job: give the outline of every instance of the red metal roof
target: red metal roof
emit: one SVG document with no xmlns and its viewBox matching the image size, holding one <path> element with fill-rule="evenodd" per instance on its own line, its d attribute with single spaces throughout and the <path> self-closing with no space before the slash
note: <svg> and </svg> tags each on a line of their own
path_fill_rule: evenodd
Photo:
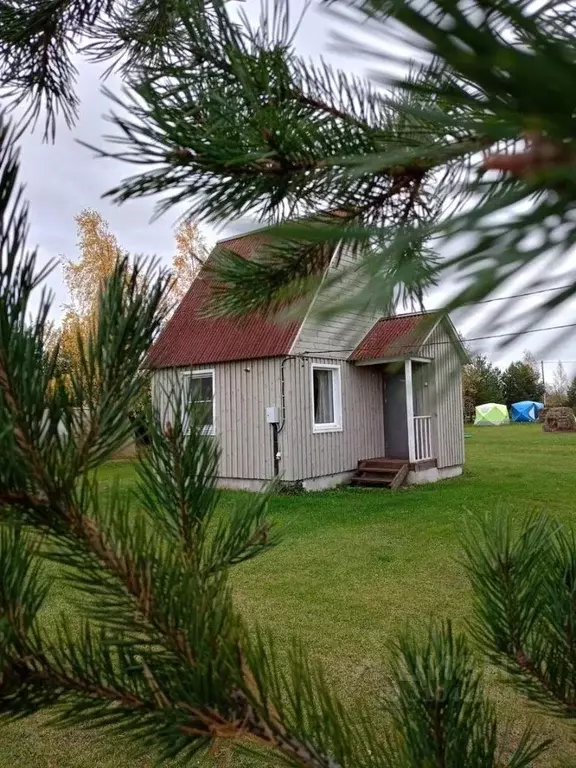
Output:
<svg viewBox="0 0 576 768">
<path fill-rule="evenodd" d="M 252 313 L 244 317 L 232 317 L 220 318 L 205 316 L 211 297 L 210 275 L 201 272 L 193 282 L 190 288 L 150 351 L 148 358 L 148 367 L 154 368 L 177 367 L 278 356 L 284 356 L 289 352 L 300 326 L 300 321 L 288 323 L 258 314 Z M 266 232 L 256 232 L 226 240 L 218 244 L 248 259 L 266 239 Z"/>
<path fill-rule="evenodd" d="M 434 322 L 432 313 L 415 313 L 379 319 L 358 345 L 349 358 L 350 361 L 370 360 L 393 357 L 405 357 L 418 351 L 432 328 Z"/>
</svg>

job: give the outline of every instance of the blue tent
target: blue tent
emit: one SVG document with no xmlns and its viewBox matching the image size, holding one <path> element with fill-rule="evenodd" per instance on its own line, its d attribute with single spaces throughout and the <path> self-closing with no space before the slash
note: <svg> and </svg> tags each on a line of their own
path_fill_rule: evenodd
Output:
<svg viewBox="0 0 576 768">
<path fill-rule="evenodd" d="M 512 422 L 534 422 L 538 420 L 538 416 L 540 412 L 544 407 L 544 404 L 536 401 L 523 401 L 512 404 L 510 410 L 510 414 Z"/>
</svg>

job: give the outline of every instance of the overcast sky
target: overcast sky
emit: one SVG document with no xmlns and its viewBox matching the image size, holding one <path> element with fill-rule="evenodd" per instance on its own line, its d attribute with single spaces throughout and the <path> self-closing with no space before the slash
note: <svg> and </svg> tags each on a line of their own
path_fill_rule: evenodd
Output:
<svg viewBox="0 0 576 768">
<path fill-rule="evenodd" d="M 58 127 L 55 145 L 43 144 L 40 131 L 25 137 L 22 143 L 22 172 L 31 206 L 31 244 L 38 246 L 42 261 L 77 254 L 74 217 L 82 208 L 96 208 L 107 219 L 121 246 L 133 253 L 155 254 L 168 264 L 173 252 L 173 229 L 182 210 L 174 210 L 151 223 L 154 199 L 144 199 L 116 206 L 101 197 L 133 169 L 116 161 L 96 159 L 90 151 L 78 143 L 79 139 L 100 147 L 109 128 L 104 117 L 110 109 L 109 100 L 101 92 L 100 68 L 79 60 L 78 92 L 81 102 L 80 119 L 71 131 L 62 122 Z M 345 71 L 363 75 L 372 70 L 376 62 L 334 42 L 335 19 L 313 5 L 301 25 L 296 41 L 298 51 L 315 59 L 321 55 Z M 499 348 L 496 340 L 473 342 L 474 350 L 488 353 L 501 366 L 520 356 L 527 347 L 547 362 L 547 375 L 551 374 L 554 361 L 565 360 L 569 371 L 576 370 L 576 335 L 576 327 L 562 335 L 558 332 L 536 333 L 524 336 L 508 348 Z M 466 338 L 484 336 L 514 328 L 513 317 L 529 310 L 536 300 L 532 297 L 523 300 L 496 302 L 456 318 L 458 327 Z M 544 261 L 532 272 L 534 276 L 546 275 L 554 286 L 575 278 L 576 258 L 560 265 Z M 209 241 L 250 228 L 250 222 L 229 222 L 219 230 L 204 225 L 203 230 Z M 539 322 L 537 328 L 576 321 L 576 302 Z M 56 296 L 56 313 L 66 298 L 61 271 L 58 267 L 49 280 Z M 523 291 L 531 276 L 525 275 L 503 289 L 502 295 L 510 295 Z M 260 0 L 249 0 L 241 5 L 252 19 L 258 18 Z M 496 322 L 491 316 L 496 309 L 505 310 L 510 320 L 507 327 L 501 328 L 502 316 Z M 430 306 L 437 306 L 448 287 L 442 285 L 442 290 L 429 299 Z M 303 0 L 292 0 L 293 16 L 297 17 Z M 117 92 L 121 84 L 116 80 L 107 80 L 107 87 Z"/>
</svg>

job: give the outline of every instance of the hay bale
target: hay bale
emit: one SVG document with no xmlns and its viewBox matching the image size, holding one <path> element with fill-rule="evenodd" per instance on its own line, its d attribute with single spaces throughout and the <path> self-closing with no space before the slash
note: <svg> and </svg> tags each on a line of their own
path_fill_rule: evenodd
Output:
<svg viewBox="0 0 576 768">
<path fill-rule="evenodd" d="M 542 423 L 546 422 L 545 421 L 546 415 L 550 409 L 550 406 L 546 406 L 542 409 L 541 409 L 538 415 L 538 421 Z"/>
<path fill-rule="evenodd" d="M 576 419 L 571 408 L 567 407 L 551 407 L 546 410 L 543 423 L 543 430 L 546 432 L 568 432 L 576 431 Z"/>
</svg>

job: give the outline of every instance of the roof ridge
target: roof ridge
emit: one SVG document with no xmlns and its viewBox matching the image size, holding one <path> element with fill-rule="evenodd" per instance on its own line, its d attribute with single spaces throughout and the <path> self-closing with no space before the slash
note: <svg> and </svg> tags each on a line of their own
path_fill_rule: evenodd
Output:
<svg viewBox="0 0 576 768">
<path fill-rule="evenodd" d="M 329 216 L 340 217 L 344 214 L 338 209 L 333 210 L 319 211 L 315 214 L 311 214 L 307 216 L 293 218 L 289 218 L 279 222 L 274 222 L 261 226 L 255 228 L 248 231 L 217 240 L 215 246 L 228 241 L 238 239 L 269 230 L 282 225 L 283 224 L 290 224 L 303 223 L 307 221 L 313 221 L 314 216 L 323 217 L 321 216 L 331 217 Z"/>
<path fill-rule="evenodd" d="M 402 313 L 391 315 L 384 315 L 379 318 L 380 321 L 385 320 L 395 320 L 403 318 L 412 317 L 431 315 L 441 312 L 441 310 L 423 310 L 425 311 L 414 312 L 410 312 Z"/>
<path fill-rule="evenodd" d="M 250 236 L 271 229 L 274 225 L 270 224 L 265 226 L 254 229 L 249 230 L 243 233 L 241 233 L 217 240 L 214 247 L 220 244 L 227 242 L 231 240 L 235 240 Z"/>
</svg>

